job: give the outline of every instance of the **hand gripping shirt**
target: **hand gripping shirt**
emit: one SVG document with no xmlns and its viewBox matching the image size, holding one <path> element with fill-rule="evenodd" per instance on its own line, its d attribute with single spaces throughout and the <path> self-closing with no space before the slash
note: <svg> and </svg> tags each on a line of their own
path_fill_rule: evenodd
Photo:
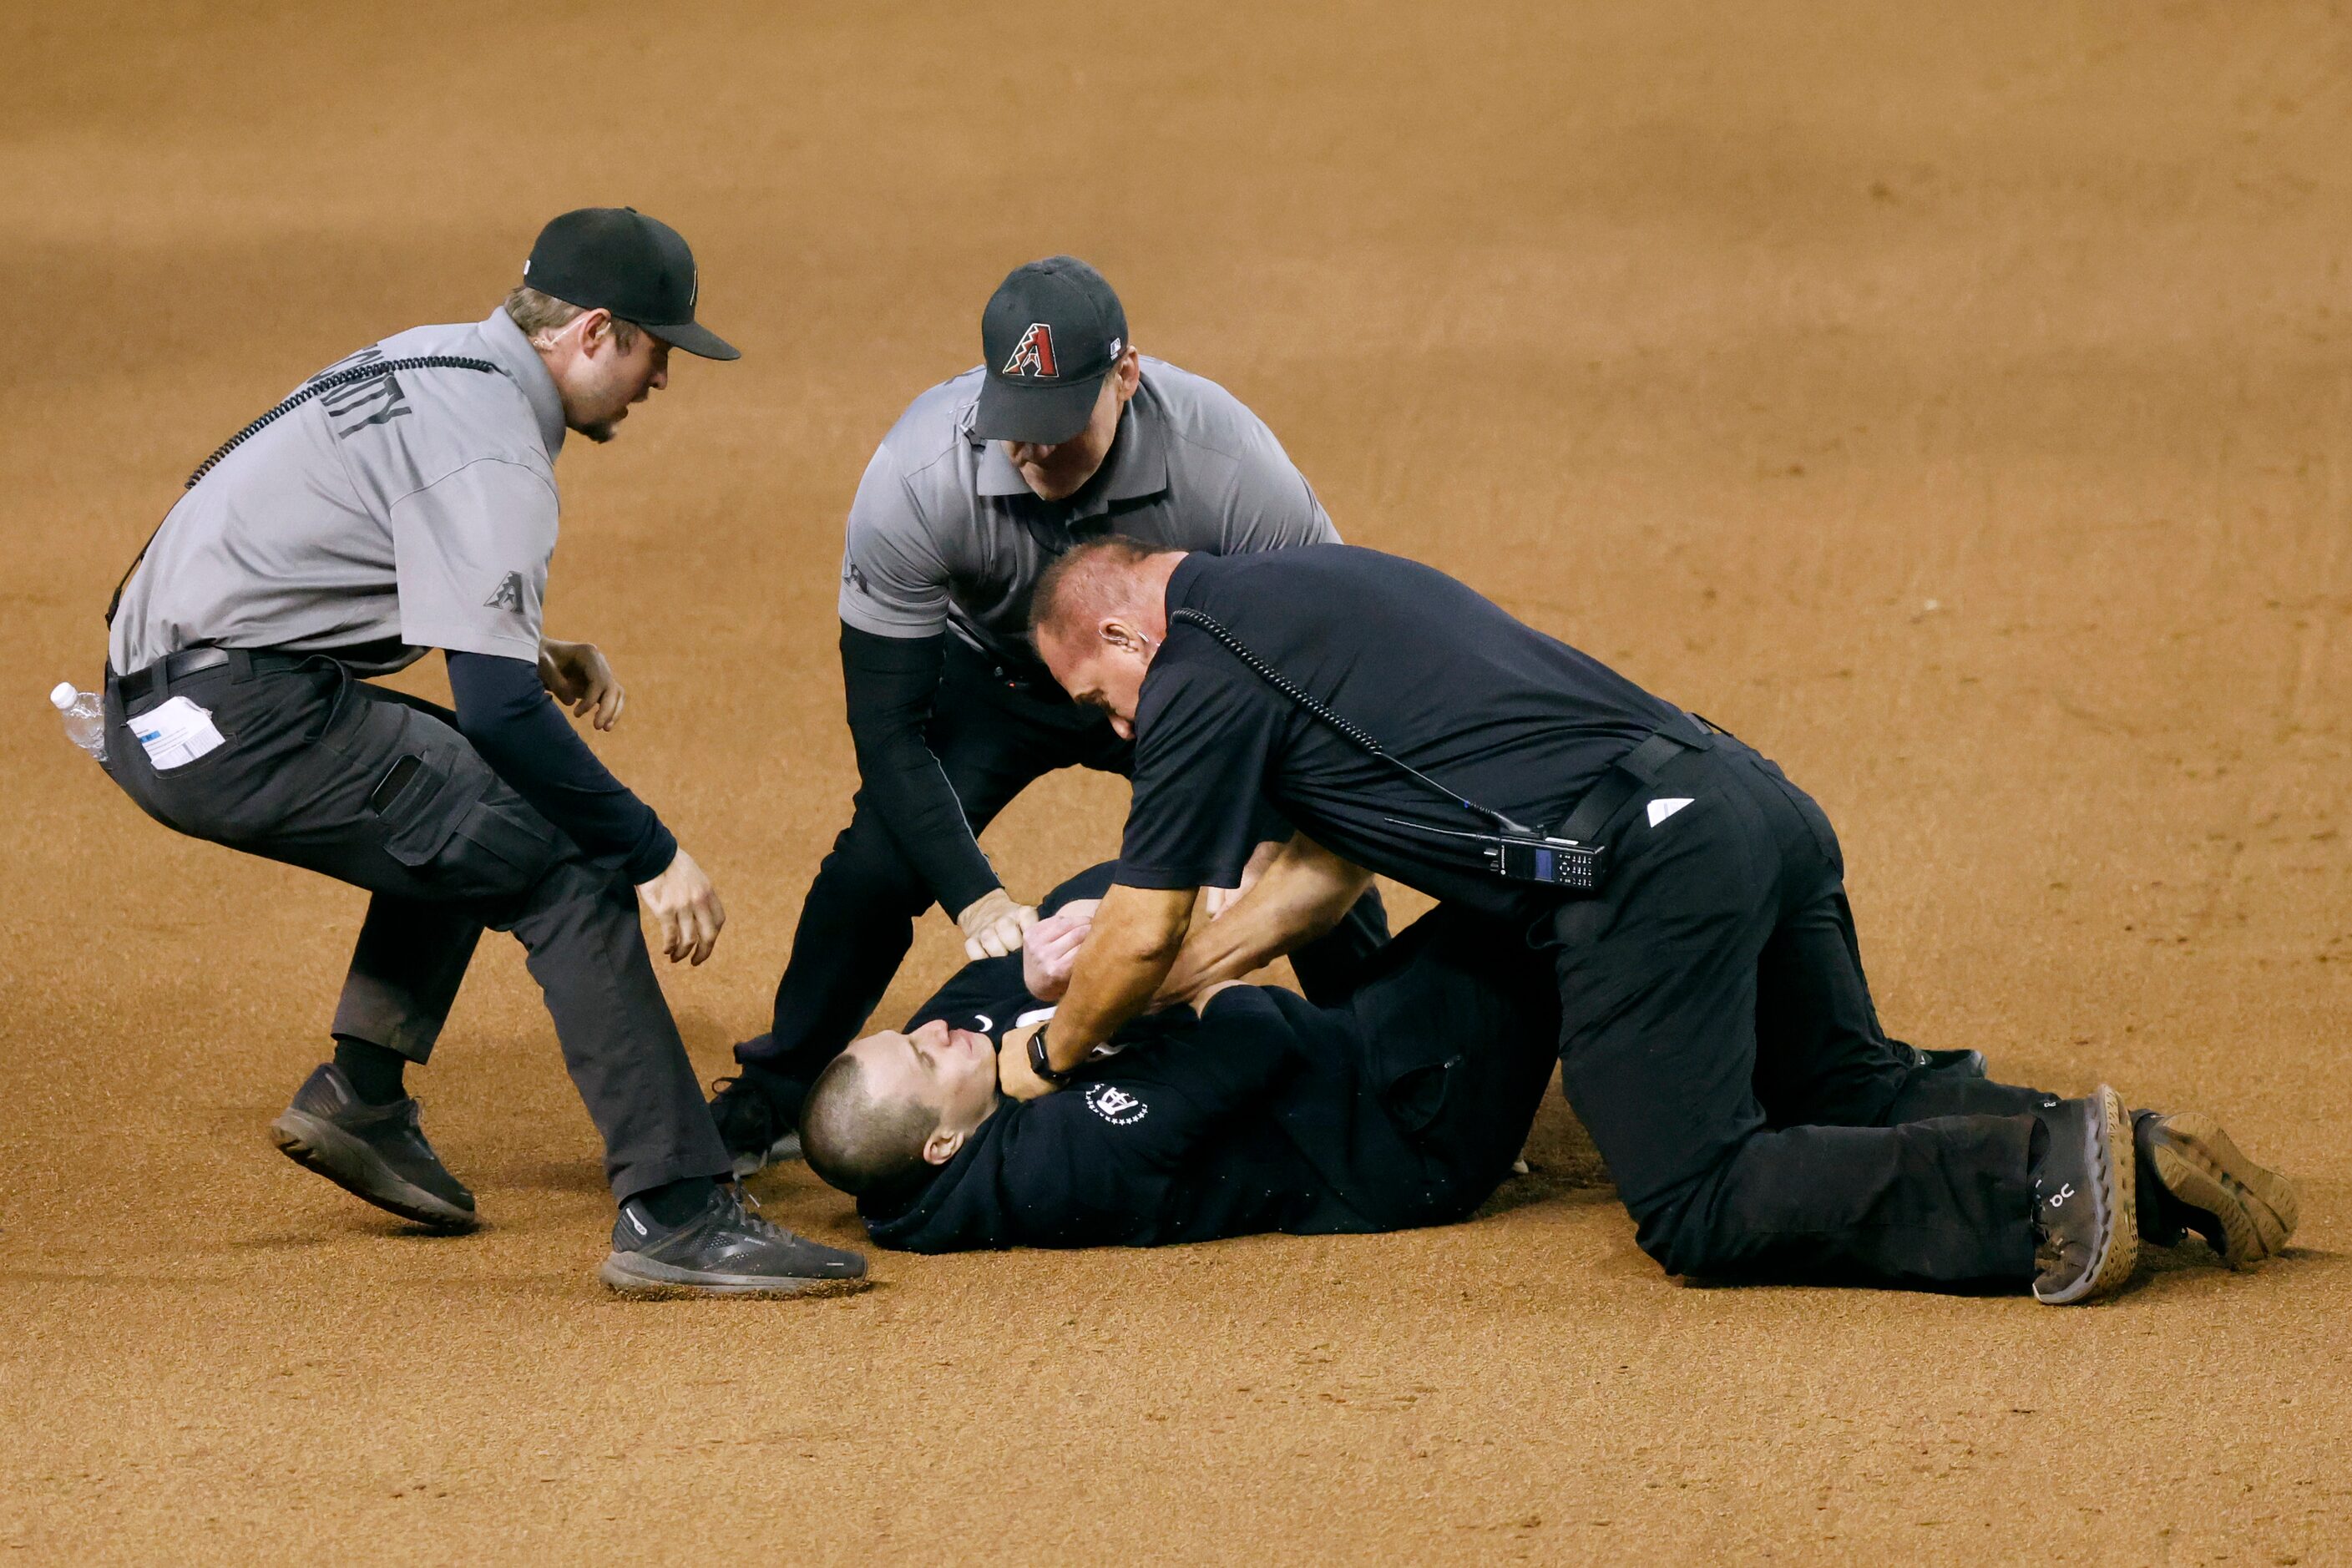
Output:
<svg viewBox="0 0 2352 1568">
<path fill-rule="evenodd" d="M 402 669 L 433 647 L 536 661 L 548 570 L 558 531 L 558 499 L 551 465 L 566 433 L 559 393 L 538 354 L 501 309 L 480 322 L 422 327 L 393 336 L 329 368 L 333 372 L 430 354 L 484 360 L 496 369 L 427 368 L 390 372 L 335 388 L 272 422 L 217 464 L 174 504 L 127 586 L 110 630 L 110 662 L 119 673 L 133 672 L 168 653 L 199 646 L 331 654 L 362 675 Z"/>
</svg>

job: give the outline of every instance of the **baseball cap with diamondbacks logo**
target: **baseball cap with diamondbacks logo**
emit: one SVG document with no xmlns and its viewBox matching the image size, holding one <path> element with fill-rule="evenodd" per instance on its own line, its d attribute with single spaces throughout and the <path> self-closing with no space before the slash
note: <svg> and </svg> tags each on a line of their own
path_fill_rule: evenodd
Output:
<svg viewBox="0 0 2352 1568">
<path fill-rule="evenodd" d="M 542 229 L 524 267 L 524 281 L 533 289 L 586 310 L 604 309 L 677 349 L 712 360 L 735 360 L 740 352 L 694 321 L 699 280 L 691 250 L 676 230 L 631 208 L 582 208 L 556 216 Z"/>
<path fill-rule="evenodd" d="M 1128 343 L 1123 307 L 1108 284 L 1091 266 L 1071 256 L 1058 256 L 1025 264 L 1006 276 L 983 311 L 982 332 L 986 374 L 978 402 L 972 432 L 982 439 L 1056 445 L 1085 429 L 1104 380 Z"/>
</svg>

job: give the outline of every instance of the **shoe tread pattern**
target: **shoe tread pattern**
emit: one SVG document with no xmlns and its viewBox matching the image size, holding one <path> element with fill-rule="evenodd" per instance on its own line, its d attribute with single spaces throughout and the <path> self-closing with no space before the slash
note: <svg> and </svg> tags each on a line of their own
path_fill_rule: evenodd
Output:
<svg viewBox="0 0 2352 1568">
<path fill-rule="evenodd" d="M 2252 1162 L 2211 1117 L 2194 1111 L 2162 1118 L 2151 1143 L 2152 1164 L 2167 1191 L 2182 1203 L 2213 1215 L 2224 1232 L 2217 1249 L 2229 1268 L 2252 1269 L 2284 1249 L 2299 1219 L 2299 1197 L 2291 1181 Z"/>
<path fill-rule="evenodd" d="M 2136 1161 L 2130 1120 L 2120 1096 L 2109 1086 L 2100 1085 L 2095 1091 L 2105 1133 L 2099 1146 L 2099 1167 L 2095 1174 L 2102 1205 L 2102 1245 L 2100 1252 L 2078 1279 L 2063 1290 L 2044 1296 L 2036 1285 L 2036 1299 L 2052 1305 L 2080 1304 L 2096 1300 L 2121 1289 L 2132 1277 L 2137 1259 Z"/>
<path fill-rule="evenodd" d="M 601 1281 L 616 1293 L 635 1299 L 740 1298 L 772 1298 L 817 1299 L 855 1294 L 871 1288 L 872 1280 L 866 1277 L 823 1279 L 769 1276 L 739 1276 L 681 1269 L 634 1253 L 614 1251 L 598 1270 Z"/>
<path fill-rule="evenodd" d="M 274 1144 L 292 1161 L 373 1205 L 415 1223 L 451 1234 L 476 1229 L 479 1216 L 454 1206 L 402 1178 L 372 1156 L 363 1143 L 322 1119 L 291 1108 L 270 1124 Z"/>
</svg>

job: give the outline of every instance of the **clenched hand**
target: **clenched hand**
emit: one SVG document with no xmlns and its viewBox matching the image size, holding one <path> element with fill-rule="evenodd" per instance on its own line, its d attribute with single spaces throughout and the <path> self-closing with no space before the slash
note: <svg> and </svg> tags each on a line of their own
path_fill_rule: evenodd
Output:
<svg viewBox="0 0 2352 1568">
<path fill-rule="evenodd" d="M 1000 887 L 975 900 L 956 916 L 957 922 L 966 938 L 965 948 L 969 960 L 1003 956 L 1022 949 L 1026 931 L 1039 919 L 1034 906 L 1018 903 Z"/>
<path fill-rule="evenodd" d="M 1043 1001 L 1058 1002 L 1066 991 L 1078 952 L 1091 929 L 1091 918 L 1097 900 L 1079 900 L 1041 920 L 1025 931 L 1023 956 L 1024 983 L 1031 994 Z"/>
<path fill-rule="evenodd" d="M 1046 1025 L 1042 1022 L 1009 1032 L 1003 1037 L 998 1052 L 999 1086 L 1003 1092 L 1013 1099 L 1023 1100 L 1037 1099 L 1055 1090 L 1055 1085 L 1038 1077 L 1029 1066 L 1028 1048 L 1031 1037 Z"/>
<path fill-rule="evenodd" d="M 689 855 L 680 847 L 668 868 L 653 879 L 636 886 L 640 899 L 659 927 L 663 952 L 673 962 L 688 959 L 698 966 L 710 955 L 725 921 L 725 913 L 713 884 Z"/>
</svg>

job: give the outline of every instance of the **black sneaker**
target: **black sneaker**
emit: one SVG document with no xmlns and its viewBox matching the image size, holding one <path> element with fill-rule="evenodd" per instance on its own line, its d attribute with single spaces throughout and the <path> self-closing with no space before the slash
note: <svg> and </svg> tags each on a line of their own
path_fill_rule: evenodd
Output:
<svg viewBox="0 0 2352 1568">
<path fill-rule="evenodd" d="M 2129 1279 L 2137 1260 L 2135 1160 L 2127 1155 L 2131 1131 L 2119 1095 L 2104 1084 L 2084 1099 L 2046 1101 L 2039 1114 L 2048 1133 L 2047 1148 L 2032 1172 L 2038 1242 L 2033 1295 L 2045 1305 L 2084 1302 L 2117 1289 Z"/>
<path fill-rule="evenodd" d="M 378 1107 L 362 1102 L 341 1070 L 330 1061 L 316 1068 L 270 1129 L 277 1146 L 297 1163 L 325 1177 L 364 1201 L 416 1223 L 448 1232 L 470 1230 L 478 1224 L 474 1195 L 446 1170 L 421 1131 L 419 1102 L 413 1097 Z"/>
<path fill-rule="evenodd" d="M 2137 1174 L 2139 1237 L 2156 1246 L 2177 1246 L 2193 1230 L 2232 1268 L 2251 1268 L 2284 1248 L 2299 1218 L 2298 1196 L 2291 1181 L 2247 1159 L 2212 1118 L 2194 1111 L 2170 1115 L 2142 1110 L 2132 1118 Z"/>
<path fill-rule="evenodd" d="M 612 1252 L 600 1269 L 601 1279 L 614 1291 L 634 1296 L 773 1296 L 843 1292 L 865 1287 L 866 1263 L 858 1254 L 827 1247 L 786 1231 L 744 1210 L 738 1187 L 721 1184 L 699 1215 L 675 1227 L 662 1226 L 635 1199 L 623 1205 L 614 1229 Z"/>
<path fill-rule="evenodd" d="M 739 1076 L 715 1080 L 709 1108 L 731 1163 L 734 1178 L 739 1182 L 777 1163 L 803 1157 L 795 1116 L 786 1111 L 772 1090 L 759 1080 L 775 1076 L 748 1069 Z"/>
</svg>

